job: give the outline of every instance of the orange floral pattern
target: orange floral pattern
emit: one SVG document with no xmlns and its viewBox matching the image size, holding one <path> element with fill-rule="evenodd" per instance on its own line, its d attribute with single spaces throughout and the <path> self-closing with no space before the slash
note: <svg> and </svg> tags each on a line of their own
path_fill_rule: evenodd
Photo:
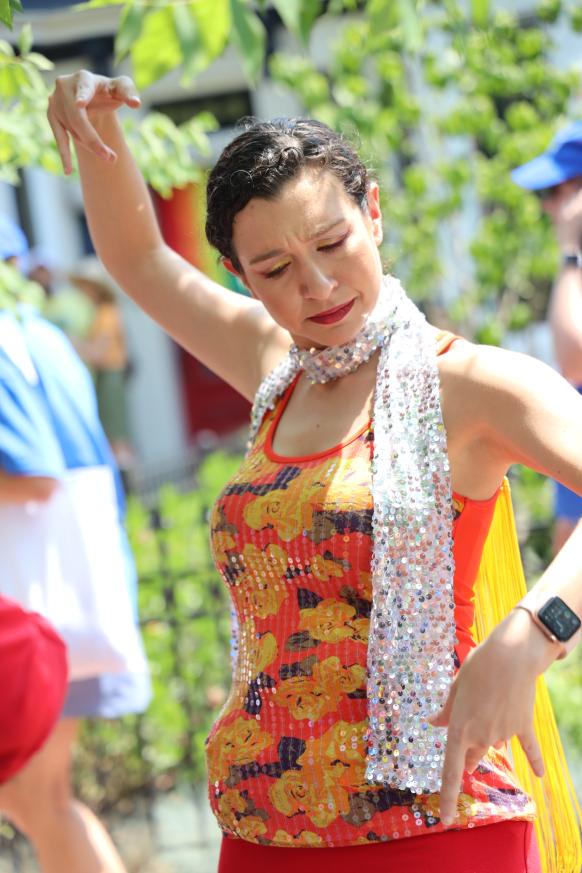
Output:
<svg viewBox="0 0 582 873">
<path fill-rule="evenodd" d="M 349 812 L 348 792 L 338 782 L 331 771 L 323 767 L 315 765 L 308 770 L 288 770 L 271 786 L 270 795 L 273 805 L 277 811 L 290 818 L 299 813 L 304 814 L 317 828 L 324 828 L 330 825 L 340 814 Z"/>
<path fill-rule="evenodd" d="M 212 780 L 221 779 L 228 776 L 230 766 L 234 764 L 240 765 L 252 762 L 261 752 L 272 744 L 273 740 L 271 735 L 261 730 L 260 725 L 248 718 L 240 717 L 228 725 L 219 726 L 214 736 L 214 747 L 217 753 L 209 763 L 209 775 Z"/>
<path fill-rule="evenodd" d="M 348 622 L 355 617 L 355 608 L 345 603 L 339 602 L 332 598 L 327 598 L 319 603 L 316 607 L 301 610 L 301 617 L 298 625 L 299 629 L 309 631 L 312 638 L 330 643 L 336 643 L 353 636 L 354 630 Z"/>
<path fill-rule="evenodd" d="M 370 568 L 372 524 L 370 465 L 373 443 L 366 429 L 335 452 L 313 458 L 281 460 L 272 454 L 271 439 L 286 398 L 266 416 L 252 451 L 214 505 L 211 540 L 215 561 L 230 591 L 239 624 L 239 649 L 230 697 L 208 740 L 207 750 L 211 803 L 225 835 L 267 845 L 294 846 L 356 845 L 440 831 L 438 796 L 417 796 L 365 781 L 367 716 L 366 697 L 366 663 L 372 594 Z M 491 823 L 509 818 L 533 818 L 532 804 L 517 785 L 506 752 L 491 750 L 473 774 L 464 776 L 458 811 L 461 826 Z M 468 513 L 481 513 L 480 505 L 455 497 L 455 524 Z"/>
</svg>

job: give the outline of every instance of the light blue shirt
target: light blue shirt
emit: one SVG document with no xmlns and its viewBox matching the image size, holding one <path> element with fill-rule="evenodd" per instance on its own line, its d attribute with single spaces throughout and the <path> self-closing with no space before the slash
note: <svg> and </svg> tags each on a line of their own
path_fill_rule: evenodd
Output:
<svg viewBox="0 0 582 873">
<path fill-rule="evenodd" d="M 45 320 L 32 310 L 23 308 L 19 319 L 7 312 L 0 312 L 0 467 L 12 475 L 43 476 L 58 479 L 69 469 L 106 465 L 111 468 L 115 481 L 120 524 L 123 530 L 125 500 L 121 479 L 110 447 L 100 422 L 92 379 L 67 337 L 56 327 Z M 127 578 L 134 605 L 136 600 L 136 572 L 126 535 L 122 529 L 122 537 L 126 554 Z"/>
</svg>

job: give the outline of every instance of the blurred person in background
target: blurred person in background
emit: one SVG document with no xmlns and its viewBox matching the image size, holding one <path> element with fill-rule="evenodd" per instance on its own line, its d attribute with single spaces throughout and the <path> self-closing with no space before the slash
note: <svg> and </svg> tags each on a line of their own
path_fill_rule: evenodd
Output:
<svg viewBox="0 0 582 873">
<path fill-rule="evenodd" d="M 33 311 L 22 306 L 16 314 L 0 310 L 0 508 L 4 525 L 10 522 L 10 513 L 21 519 L 23 506 L 47 505 L 69 472 L 102 467 L 109 468 L 114 480 L 119 547 L 128 591 L 135 604 L 137 579 L 133 560 L 123 526 L 124 496 L 118 470 L 99 420 L 92 379 L 64 333 Z M 81 717 L 117 718 L 125 714 L 143 712 L 151 697 L 149 674 L 145 671 L 98 675 L 69 683 L 59 722 L 40 755 L 33 758 L 18 779 L 6 784 L 1 795 L 1 811 L 32 841 L 43 873 L 124 873 L 125 867 L 102 824 L 86 806 L 75 799 L 71 784 L 71 757 Z M 21 229 L 4 215 L 0 217 L 0 259 L 16 266 L 27 249 L 27 241 Z M 7 556 L 0 549 L 0 593 L 10 589 L 10 566 L 3 566 Z M 24 535 L 21 542 L 10 544 L 25 564 L 33 544 Z"/>
<path fill-rule="evenodd" d="M 551 219 L 560 253 L 560 268 L 554 282 L 549 305 L 549 322 L 552 334 L 555 358 L 561 373 L 582 395 L 582 121 L 575 121 L 559 132 L 546 151 L 513 171 L 512 178 L 518 184 L 540 196 L 543 210 Z M 556 554 L 571 534 L 582 516 L 582 498 L 557 481 L 555 487 L 555 513 L 554 550 Z"/>
<path fill-rule="evenodd" d="M 86 295 L 68 281 L 60 265 L 50 250 L 44 247 L 35 247 L 29 251 L 22 260 L 21 269 L 27 278 L 41 286 L 46 297 L 42 309 L 43 316 L 58 327 L 74 342 L 85 338 L 89 330 L 95 314 L 95 308 Z"/>
<path fill-rule="evenodd" d="M 100 418 L 119 466 L 124 473 L 133 464 L 134 456 L 131 441 L 127 410 L 127 381 L 129 374 L 129 361 L 126 338 L 120 308 L 114 291 L 96 257 L 87 257 L 78 263 L 69 276 L 69 280 L 90 302 L 93 308 L 93 317 L 84 337 L 73 342 L 77 351 L 93 373 Z"/>
</svg>

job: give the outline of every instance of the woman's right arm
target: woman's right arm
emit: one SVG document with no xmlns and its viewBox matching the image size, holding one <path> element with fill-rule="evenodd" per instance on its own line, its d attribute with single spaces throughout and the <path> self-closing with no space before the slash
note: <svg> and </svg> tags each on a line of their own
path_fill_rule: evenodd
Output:
<svg viewBox="0 0 582 873">
<path fill-rule="evenodd" d="M 148 190 L 125 141 L 115 111 L 124 104 L 136 109 L 140 100 L 132 81 L 125 76 L 114 80 L 82 71 L 69 76 L 59 77 L 49 103 L 49 117 L 66 173 L 71 173 L 69 135 L 73 140 L 77 151 L 86 214 L 96 251 L 107 270 L 129 296 L 155 320 L 181 345 L 250 400 L 262 379 L 287 351 L 291 339 L 268 315 L 261 304 L 230 291 L 214 282 L 170 249 L 163 241 Z"/>
</svg>

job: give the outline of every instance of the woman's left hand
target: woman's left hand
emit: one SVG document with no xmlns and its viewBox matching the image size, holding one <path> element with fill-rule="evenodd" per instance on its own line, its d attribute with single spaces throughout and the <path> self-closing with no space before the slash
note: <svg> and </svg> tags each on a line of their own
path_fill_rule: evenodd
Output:
<svg viewBox="0 0 582 873">
<path fill-rule="evenodd" d="M 429 720 L 434 726 L 447 727 L 447 748 L 443 770 L 440 803 L 441 819 L 445 825 L 453 825 L 457 810 L 457 800 L 464 771 L 472 772 L 491 746 L 500 747 L 513 736 L 517 736 L 535 774 L 542 777 L 544 769 L 540 748 L 533 727 L 533 714 L 537 676 L 547 668 L 556 657 L 556 648 L 533 623 L 530 616 L 522 610 L 515 610 L 498 626 L 482 644 L 470 652 L 454 680 L 446 703 L 442 710 Z"/>
</svg>

